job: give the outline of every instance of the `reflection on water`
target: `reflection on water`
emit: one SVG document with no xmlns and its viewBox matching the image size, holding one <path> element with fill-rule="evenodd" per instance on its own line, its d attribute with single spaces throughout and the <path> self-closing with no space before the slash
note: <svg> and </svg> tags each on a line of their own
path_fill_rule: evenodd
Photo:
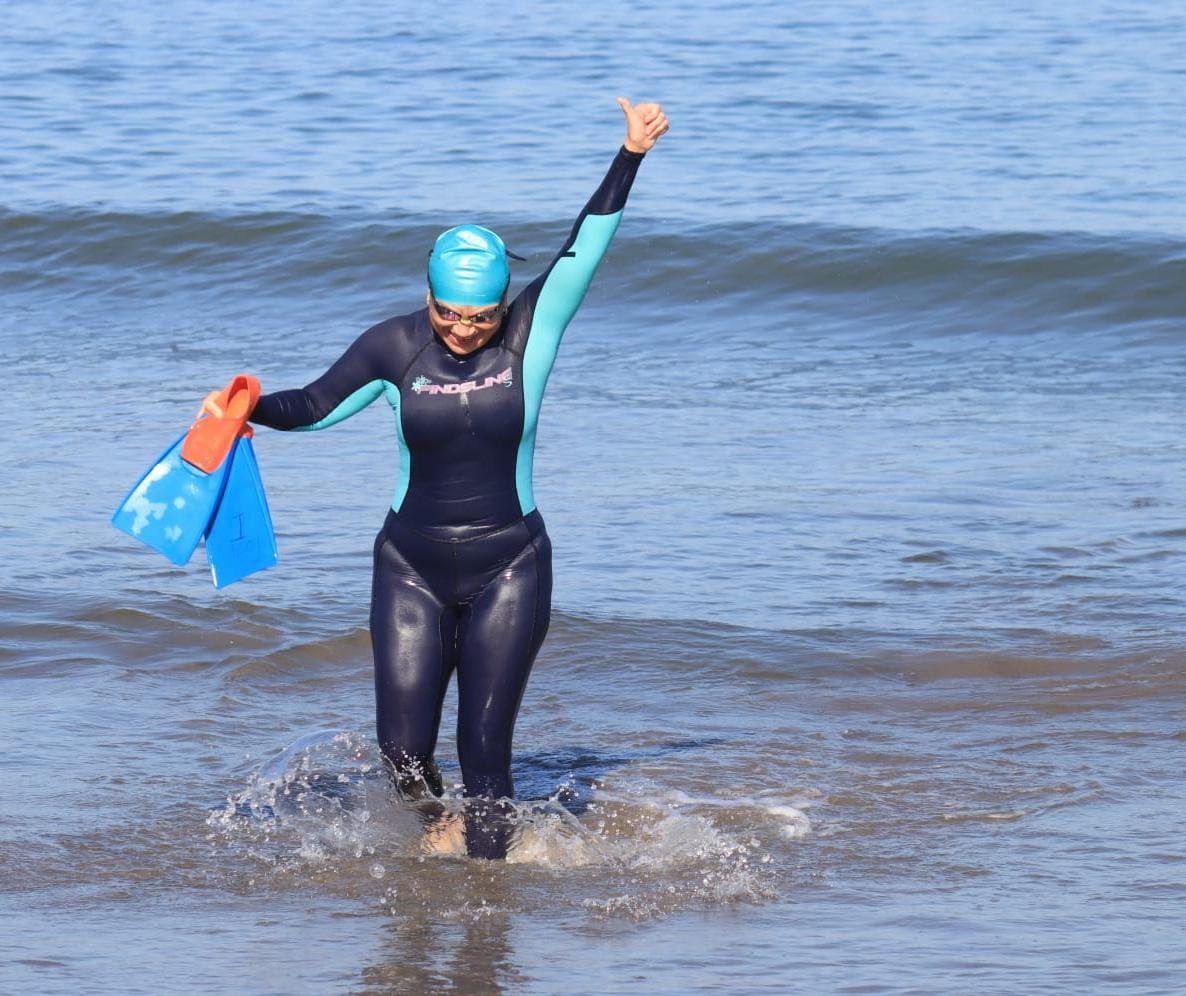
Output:
<svg viewBox="0 0 1186 996">
<path fill-rule="evenodd" d="M 449 922 L 437 922 L 397 916 L 382 928 L 382 960 L 363 967 L 361 993 L 418 992 L 500 993 L 517 991 L 532 978 L 517 965 L 511 937 L 513 918 L 490 907 L 490 912 L 485 913 L 486 899 L 476 899 L 477 913 Z"/>
</svg>

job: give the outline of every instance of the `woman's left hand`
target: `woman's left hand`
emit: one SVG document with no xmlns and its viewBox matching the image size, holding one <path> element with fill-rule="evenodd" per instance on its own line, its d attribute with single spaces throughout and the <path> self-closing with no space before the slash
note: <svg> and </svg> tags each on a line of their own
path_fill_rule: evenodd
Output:
<svg viewBox="0 0 1186 996">
<path fill-rule="evenodd" d="M 669 128 L 668 119 L 659 103 L 641 103 L 633 105 L 625 97 L 618 97 L 617 101 L 627 120 L 627 136 L 624 144 L 628 151 L 639 153 L 646 153 L 654 146 L 659 137 L 666 133 Z"/>
</svg>

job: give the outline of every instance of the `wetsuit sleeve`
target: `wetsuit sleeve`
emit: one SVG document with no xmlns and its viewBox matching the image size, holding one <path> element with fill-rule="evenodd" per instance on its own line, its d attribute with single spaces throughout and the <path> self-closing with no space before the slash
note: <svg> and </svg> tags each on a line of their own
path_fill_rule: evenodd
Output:
<svg viewBox="0 0 1186 996">
<path fill-rule="evenodd" d="M 516 483 L 524 515 L 535 508 L 532 479 L 536 427 L 546 385 L 565 329 L 579 306 L 616 230 L 643 153 L 631 153 L 623 147 L 619 151 L 601 184 L 580 213 L 566 242 L 547 270 L 527 287 L 516 299 L 512 311 L 531 315 L 526 324 L 526 342 L 521 346 L 524 424 L 516 465 Z"/>
<path fill-rule="evenodd" d="M 603 181 L 580 213 L 566 242 L 545 273 L 525 289 L 520 297 L 525 304 L 532 305 L 533 317 L 527 347 L 537 362 L 545 362 L 549 371 L 566 327 L 577 310 L 614 235 L 639 165 L 646 154 L 629 152 L 623 145 L 613 161 Z"/>
<path fill-rule="evenodd" d="M 277 392 L 261 396 L 250 420 L 255 423 L 282 430 L 315 430 L 329 427 L 357 413 L 379 397 L 385 388 L 384 373 L 383 328 L 381 324 L 365 331 L 322 376 L 303 388 Z"/>
</svg>

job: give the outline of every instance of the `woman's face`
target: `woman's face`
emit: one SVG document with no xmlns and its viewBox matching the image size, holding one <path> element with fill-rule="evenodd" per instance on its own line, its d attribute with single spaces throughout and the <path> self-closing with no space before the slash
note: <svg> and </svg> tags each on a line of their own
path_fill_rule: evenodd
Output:
<svg viewBox="0 0 1186 996">
<path fill-rule="evenodd" d="M 437 300 L 430 292 L 427 297 L 429 318 L 435 332 L 454 354 L 465 355 L 482 348 L 494 335 L 500 326 L 505 310 L 505 298 L 497 304 L 481 306 L 456 305 Z"/>
</svg>

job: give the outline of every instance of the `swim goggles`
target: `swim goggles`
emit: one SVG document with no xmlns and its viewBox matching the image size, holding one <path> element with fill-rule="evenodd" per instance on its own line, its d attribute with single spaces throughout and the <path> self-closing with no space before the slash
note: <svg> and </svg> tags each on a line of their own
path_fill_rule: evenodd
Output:
<svg viewBox="0 0 1186 996">
<path fill-rule="evenodd" d="M 495 307 L 469 316 L 464 316 L 457 312 L 442 305 L 434 296 L 430 296 L 431 303 L 439 318 L 446 323 L 468 325 L 487 325 L 499 320 L 504 305 L 500 304 Z"/>
</svg>

